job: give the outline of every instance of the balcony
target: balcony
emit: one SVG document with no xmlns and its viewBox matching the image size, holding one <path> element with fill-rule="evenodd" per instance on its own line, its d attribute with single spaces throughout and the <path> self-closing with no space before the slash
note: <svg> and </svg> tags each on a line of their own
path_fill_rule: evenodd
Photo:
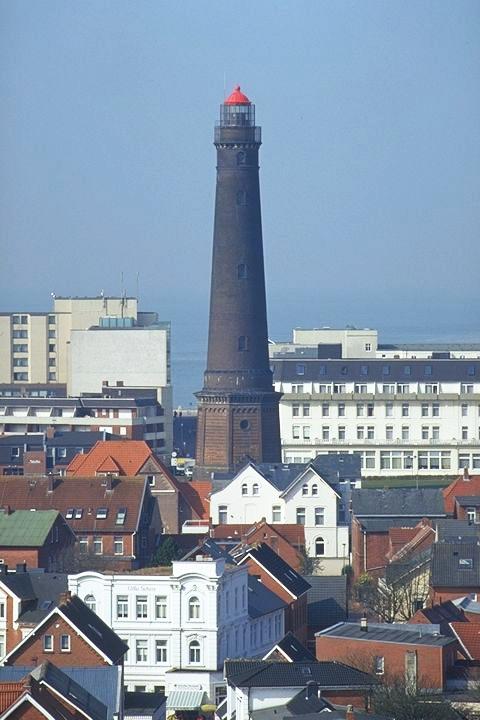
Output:
<svg viewBox="0 0 480 720">
<path fill-rule="evenodd" d="M 438 447 L 444 446 L 451 447 L 480 447 L 480 439 L 475 438 L 463 439 L 450 438 L 446 439 L 394 439 L 390 440 L 383 438 L 369 439 L 365 438 L 361 439 L 340 439 L 333 437 L 326 441 L 317 437 L 312 439 L 296 438 L 288 439 L 282 438 L 282 446 L 318 446 L 324 448 L 340 445 L 347 447 L 370 446 L 383 446 L 387 448 L 398 447 L 429 447 L 433 446 Z"/>
<path fill-rule="evenodd" d="M 209 532 L 210 526 L 209 520 L 186 520 L 182 526 L 182 534 L 206 534 Z"/>
</svg>

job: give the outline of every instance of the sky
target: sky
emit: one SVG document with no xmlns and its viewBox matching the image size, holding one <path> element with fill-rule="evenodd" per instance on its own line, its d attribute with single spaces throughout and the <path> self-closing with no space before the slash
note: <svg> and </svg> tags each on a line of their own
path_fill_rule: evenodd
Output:
<svg viewBox="0 0 480 720">
<path fill-rule="evenodd" d="M 294 326 L 308 327 L 357 325 L 379 328 L 384 339 L 394 332 L 477 338 L 480 313 L 480 3 L 476 0 L 311 0 L 226 2 L 166 0 L 0 0 L 0 310 L 49 310 L 51 295 L 83 295 L 136 293 L 138 284 L 141 306 L 172 320 L 175 348 L 182 349 L 194 337 L 199 344 L 206 338 L 215 183 L 213 131 L 221 101 L 238 82 L 256 105 L 257 121 L 262 126 L 261 189 L 270 336 L 286 340 Z"/>
</svg>

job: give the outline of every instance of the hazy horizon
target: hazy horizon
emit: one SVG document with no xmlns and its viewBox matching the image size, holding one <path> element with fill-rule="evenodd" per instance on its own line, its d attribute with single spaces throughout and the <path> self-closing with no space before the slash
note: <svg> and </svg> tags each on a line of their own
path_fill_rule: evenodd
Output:
<svg viewBox="0 0 480 720">
<path fill-rule="evenodd" d="M 0 311 L 50 309 L 52 292 L 62 295 L 120 294 L 122 287 L 134 296 L 138 272 L 141 308 L 157 310 L 162 319 L 172 319 L 175 360 L 194 336 L 198 354 L 204 351 L 207 327 L 215 179 L 213 130 L 224 94 L 238 82 L 255 104 L 264 142 L 260 153 L 263 226 L 270 336 L 285 339 L 294 327 L 362 325 L 388 331 L 424 332 L 433 339 L 476 337 L 480 307 L 478 284 L 480 253 L 480 3 L 470 0 L 447 2 L 316 1 L 244 3 L 242 9 L 214 0 L 208 3 L 114 0 L 52 0 L 42 3 L 0 0 L 0 154 L 0 235 L 3 251 L 0 266 Z"/>
</svg>

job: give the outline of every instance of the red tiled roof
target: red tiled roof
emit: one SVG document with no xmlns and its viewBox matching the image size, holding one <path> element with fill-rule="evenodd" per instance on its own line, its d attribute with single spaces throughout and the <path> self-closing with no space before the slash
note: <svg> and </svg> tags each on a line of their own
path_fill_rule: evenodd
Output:
<svg viewBox="0 0 480 720">
<path fill-rule="evenodd" d="M 240 540 L 243 535 L 247 535 L 257 530 L 263 525 L 273 532 L 277 534 L 293 546 L 303 545 L 305 541 L 304 525 L 294 524 L 270 524 L 263 522 L 244 524 L 226 524 L 216 526 L 213 530 L 213 537 L 219 539 L 227 539 L 231 538 Z"/>
<path fill-rule="evenodd" d="M 80 453 L 74 456 L 74 457 L 68 466 L 69 474 L 73 474 L 74 470 L 81 465 L 84 459 L 84 454 Z"/>
<path fill-rule="evenodd" d="M 209 498 L 212 488 L 212 483 L 208 481 L 175 481 L 175 485 L 186 501 L 191 507 L 198 519 L 208 520 L 210 516 L 210 503 Z"/>
<path fill-rule="evenodd" d="M 465 477 L 463 475 L 459 477 L 448 486 L 442 490 L 446 513 L 453 513 L 455 504 L 455 498 L 458 497 L 476 495 L 476 496 L 480 495 L 480 475 L 473 475 Z"/>
<path fill-rule="evenodd" d="M 458 639 L 468 658 L 472 660 L 480 660 L 480 624 L 459 622 L 453 622 L 449 624 L 454 634 Z"/>
<path fill-rule="evenodd" d="M 99 473 L 121 473 L 121 469 L 111 456 L 108 456 L 98 467 L 96 471 Z"/>
<path fill-rule="evenodd" d="M 417 526 L 415 535 L 394 553 L 390 556 L 390 561 L 398 560 L 404 557 L 409 553 L 418 552 L 431 546 L 435 539 L 435 532 L 428 524 L 423 526 Z"/>
<path fill-rule="evenodd" d="M 144 477 L 122 478 L 112 478 L 112 491 L 107 490 L 105 477 L 72 477 L 66 476 L 55 479 L 53 491 L 49 491 L 49 479 L 44 477 L 34 478 L 11 476 L 0 476 L 0 507 L 6 505 L 15 510 L 40 510 L 53 509 L 58 510 L 65 518 L 69 509 L 83 510 L 80 518 L 66 518 L 67 523 L 74 533 L 100 531 L 106 532 L 131 533 L 137 529 L 142 502 L 148 481 Z M 116 516 L 121 507 L 126 509 L 126 516 L 124 524 L 116 524 Z M 107 508 L 107 517 L 103 519 L 95 517 L 99 508 Z"/>
<path fill-rule="evenodd" d="M 77 476 L 93 476 L 98 472 L 119 472 L 120 475 L 132 477 L 137 475 L 148 459 L 153 458 L 159 463 L 151 449 L 145 441 L 124 440 L 120 441 L 98 441 L 88 453 L 76 455 L 67 468 L 67 474 Z M 103 469 L 104 465 L 108 469 Z"/>
<path fill-rule="evenodd" d="M 391 545 L 392 553 L 393 555 L 395 553 L 415 536 L 418 530 L 418 527 L 408 528 L 396 527 L 398 528 L 391 528 L 389 531 L 389 537 Z"/>
<path fill-rule="evenodd" d="M 21 695 L 24 689 L 23 682 L 0 682 L 0 712 L 3 712 L 11 706 Z"/>
</svg>

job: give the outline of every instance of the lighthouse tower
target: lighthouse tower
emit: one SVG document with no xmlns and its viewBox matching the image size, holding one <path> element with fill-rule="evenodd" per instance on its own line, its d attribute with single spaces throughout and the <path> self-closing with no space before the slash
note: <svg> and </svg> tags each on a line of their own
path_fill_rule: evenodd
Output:
<svg viewBox="0 0 480 720">
<path fill-rule="evenodd" d="M 261 141 L 261 128 L 255 125 L 255 107 L 238 86 L 220 108 L 220 123 L 215 129 L 214 143 L 217 150 L 217 171 L 208 344 L 208 356 L 203 389 L 195 395 L 199 399 L 196 456 L 197 477 L 215 471 L 233 471 L 249 459 L 258 462 L 279 462 L 281 457 L 278 404 L 281 394 L 274 391 L 269 363 L 258 158 Z"/>
</svg>

